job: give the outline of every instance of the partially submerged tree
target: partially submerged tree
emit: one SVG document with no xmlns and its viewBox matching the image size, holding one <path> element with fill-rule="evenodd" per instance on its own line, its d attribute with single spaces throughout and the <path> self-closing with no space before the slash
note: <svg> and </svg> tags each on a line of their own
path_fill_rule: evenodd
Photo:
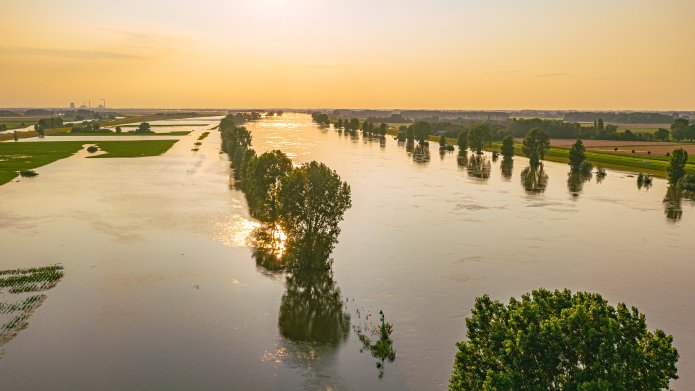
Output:
<svg viewBox="0 0 695 391">
<path fill-rule="evenodd" d="M 513 157 L 514 153 L 514 140 L 512 136 L 508 135 L 503 138 L 501 148 L 501 153 L 504 159 L 510 159 Z"/>
<path fill-rule="evenodd" d="M 452 390 L 628 390 L 651 390 L 668 389 L 670 379 L 677 379 L 676 363 L 679 357 L 677 350 L 672 346 L 673 338 L 660 330 L 648 331 L 645 316 L 634 307 L 630 309 L 622 302 L 615 308 L 598 294 L 583 292 L 572 293 L 568 290 L 553 292 L 541 289 L 526 294 L 519 300 L 512 298 L 507 305 L 491 299 L 487 295 L 477 298 L 471 316 L 466 319 L 467 340 L 459 343 L 450 384 Z"/>
<path fill-rule="evenodd" d="M 282 179 L 278 193 L 278 221 L 287 236 L 287 252 L 292 258 L 287 266 L 297 268 L 322 269 L 327 267 L 326 261 L 337 241 L 337 237 L 340 232 L 339 223 L 343 218 L 343 214 L 351 205 L 350 187 L 347 183 L 342 181 L 338 174 L 323 163 L 312 161 L 294 169 Z"/>
<path fill-rule="evenodd" d="M 467 142 L 468 135 L 468 131 L 464 130 L 463 130 L 458 134 L 457 143 L 458 147 L 461 152 L 466 152 L 468 147 L 468 140 Z"/>
<path fill-rule="evenodd" d="M 467 139 L 469 148 L 477 154 L 479 155 L 483 153 L 482 152 L 485 146 L 491 139 L 491 130 L 488 124 L 483 124 L 474 127 L 469 131 Z"/>
<path fill-rule="evenodd" d="M 581 139 L 577 139 L 575 143 L 572 146 L 569 152 L 569 164 L 573 170 L 579 170 L 586 157 L 585 154 L 585 148 Z"/>
<path fill-rule="evenodd" d="M 545 153 L 550 148 L 550 140 L 547 134 L 541 128 L 534 128 L 529 130 L 524 139 L 522 149 L 523 153 L 529 158 L 531 166 L 537 166 L 544 157 Z"/>
<path fill-rule="evenodd" d="M 669 182 L 672 184 L 676 184 L 681 177 L 685 174 L 685 166 L 688 159 L 688 155 L 687 150 L 680 148 L 674 150 L 671 154 L 669 158 L 669 163 L 666 169 L 669 177 Z"/>
</svg>

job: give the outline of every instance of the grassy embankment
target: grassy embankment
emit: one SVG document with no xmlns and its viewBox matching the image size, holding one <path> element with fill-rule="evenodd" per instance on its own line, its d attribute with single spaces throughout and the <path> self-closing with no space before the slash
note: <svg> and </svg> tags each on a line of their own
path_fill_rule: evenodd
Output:
<svg viewBox="0 0 695 391">
<path fill-rule="evenodd" d="M 106 158 L 133 157 L 156 156 L 161 155 L 173 146 L 178 140 L 139 140 L 135 141 L 72 141 L 40 142 L 0 143 L 0 185 L 10 182 L 18 176 L 19 171 L 37 168 L 68 157 L 82 149 L 84 144 L 95 144 L 107 154 L 93 157 Z"/>
<path fill-rule="evenodd" d="M 623 154 L 590 151 L 586 151 L 586 158 L 595 166 L 600 166 L 604 168 L 638 173 L 641 172 L 651 174 L 657 177 L 667 177 L 666 168 L 668 164 L 668 158 L 664 156 L 645 156 L 635 157 Z M 551 147 L 545 155 L 545 160 L 562 163 L 568 163 L 569 148 Z M 695 174 L 695 159 L 689 159 L 686 169 L 688 173 Z M 484 149 L 488 151 L 500 151 L 501 143 L 495 142 L 490 146 Z M 515 155 L 523 156 L 521 145 L 520 143 L 515 143 Z M 388 134 L 395 136 L 399 133 L 397 129 L 389 129 Z M 439 142 L 439 136 L 429 136 L 430 142 Z M 456 140 L 451 138 L 447 138 L 447 144 L 456 145 Z"/>
</svg>

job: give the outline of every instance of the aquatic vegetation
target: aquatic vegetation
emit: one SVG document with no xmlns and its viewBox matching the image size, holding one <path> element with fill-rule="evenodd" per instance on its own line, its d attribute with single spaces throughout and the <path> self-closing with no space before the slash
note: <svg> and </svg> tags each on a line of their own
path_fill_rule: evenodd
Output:
<svg viewBox="0 0 695 391">
<path fill-rule="evenodd" d="M 27 327 L 29 318 L 34 312 L 45 300 L 47 296 L 43 294 L 36 295 L 31 293 L 46 291 L 56 286 L 63 276 L 63 267 L 59 265 L 22 269 L 16 269 L 0 271 L 0 297 L 14 299 L 9 302 L 0 302 L 0 347 L 10 341 L 22 330 Z"/>
<path fill-rule="evenodd" d="M 376 366 L 379 371 L 379 378 L 383 377 L 384 371 L 384 365 L 386 361 L 391 362 L 395 360 L 396 354 L 391 337 L 393 330 L 393 324 L 385 322 L 383 311 L 379 311 L 380 317 L 381 325 L 377 327 L 366 327 L 364 332 L 361 327 L 355 326 L 354 330 L 363 345 L 362 351 L 366 350 L 370 352 L 374 358 L 378 359 Z M 371 338 L 376 338 L 376 342 L 373 343 Z M 371 337 L 365 334 L 369 333 Z"/>
<path fill-rule="evenodd" d="M 640 172 L 638 176 L 637 177 L 637 186 L 640 190 L 643 186 L 646 190 L 650 188 L 652 184 L 652 177 L 651 175 Z"/>
<path fill-rule="evenodd" d="M 204 132 L 196 139 L 200 141 L 201 140 L 205 139 L 210 133 L 211 132 L 208 131 Z"/>
</svg>

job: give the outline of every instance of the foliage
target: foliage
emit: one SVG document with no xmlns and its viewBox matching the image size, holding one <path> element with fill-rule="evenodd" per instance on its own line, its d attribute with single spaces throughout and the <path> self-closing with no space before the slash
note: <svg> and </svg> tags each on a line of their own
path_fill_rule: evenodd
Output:
<svg viewBox="0 0 695 391">
<path fill-rule="evenodd" d="M 457 137 L 457 144 L 459 148 L 460 151 L 466 151 L 468 147 L 468 131 L 464 130 L 460 131 Z"/>
<path fill-rule="evenodd" d="M 294 169 L 282 179 L 278 193 L 279 206 L 278 210 L 279 224 L 287 235 L 287 250 L 291 257 L 295 267 L 317 269 L 326 267 L 326 261 L 335 244 L 340 230 L 338 224 L 343 218 L 343 214 L 351 205 L 350 186 L 341 180 L 337 173 L 322 163 L 312 161 Z"/>
<path fill-rule="evenodd" d="M 671 125 L 671 134 L 674 139 L 679 141 L 688 138 L 689 134 L 689 123 L 687 119 L 681 118 L 676 118 Z"/>
<path fill-rule="evenodd" d="M 431 132 L 431 127 L 429 123 L 424 121 L 419 121 L 412 125 L 413 132 L 415 137 L 419 144 L 423 144 L 427 141 L 428 137 Z"/>
<path fill-rule="evenodd" d="M 467 141 L 470 149 L 479 155 L 482 154 L 482 151 L 486 144 L 491 141 L 491 130 L 489 125 L 484 124 L 473 127 L 468 133 Z"/>
<path fill-rule="evenodd" d="M 681 148 L 678 148 L 673 151 L 670 156 L 668 165 L 666 168 L 668 175 L 670 184 L 676 184 L 681 177 L 685 174 L 685 166 L 688 159 L 688 155 L 687 151 Z"/>
<path fill-rule="evenodd" d="M 583 292 L 572 293 L 568 290 L 551 292 L 541 289 L 523 295 L 520 301 L 512 297 L 507 306 L 486 296 L 477 298 L 471 316 L 466 321 L 468 341 L 459 342 L 450 384 L 451 390 L 494 389 L 533 390 L 542 389 L 578 390 L 603 389 L 652 390 L 668 388 L 670 379 L 677 379 L 676 363 L 679 356 L 672 344 L 673 338 L 660 330 L 649 332 L 644 316 L 635 308 L 629 309 L 622 302 L 615 308 L 598 294 Z"/>
<path fill-rule="evenodd" d="M 278 149 L 247 160 L 245 170 L 244 189 L 255 216 L 263 220 L 274 221 L 278 218 L 277 210 L 278 206 L 277 195 L 281 180 L 291 172 L 293 168 L 291 159 Z"/>
<path fill-rule="evenodd" d="M 328 118 L 328 114 L 321 113 L 315 112 L 316 113 L 311 113 L 311 119 L 318 124 L 326 126 L 330 125 L 331 123 L 330 119 Z"/>
<path fill-rule="evenodd" d="M 585 160 L 586 156 L 585 155 L 585 148 L 581 139 L 577 139 L 570 149 L 569 154 L 569 164 L 574 170 L 578 170 L 582 164 Z"/>
<path fill-rule="evenodd" d="M 38 176 L 38 172 L 37 174 L 34 170 L 26 169 L 24 169 L 19 172 L 19 175 L 22 177 L 33 177 Z"/>
<path fill-rule="evenodd" d="M 658 139 L 662 141 L 665 141 L 669 139 L 670 133 L 668 129 L 663 128 L 659 128 L 655 133 L 655 137 Z"/>
<path fill-rule="evenodd" d="M 97 147 L 93 145 L 92 145 L 88 147 L 87 150 L 90 153 L 94 153 L 98 151 L 98 147 Z"/>
<path fill-rule="evenodd" d="M 503 138 L 501 148 L 501 153 L 503 157 L 507 159 L 511 159 L 513 157 L 514 153 L 514 140 L 512 136 L 508 135 Z"/>
<path fill-rule="evenodd" d="M 534 128 L 529 131 L 524 138 L 522 148 L 523 153 L 529 158 L 531 166 L 536 166 L 544 159 L 545 153 L 550 147 L 550 140 L 547 134 L 541 128 Z"/>
<path fill-rule="evenodd" d="M 152 132 L 150 124 L 147 122 L 141 122 L 138 127 L 135 131 L 137 133 L 147 133 Z"/>
</svg>

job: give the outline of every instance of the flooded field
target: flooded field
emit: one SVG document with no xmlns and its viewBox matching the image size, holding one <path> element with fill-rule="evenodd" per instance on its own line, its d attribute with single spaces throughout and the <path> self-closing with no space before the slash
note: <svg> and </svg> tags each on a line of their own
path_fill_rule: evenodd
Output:
<svg viewBox="0 0 695 391">
<path fill-rule="evenodd" d="M 458 341 L 465 337 L 465 320 L 476 297 L 485 294 L 502 301 L 540 287 L 595 291 L 613 303 L 624 302 L 645 312 L 649 326 L 671 333 L 681 357 L 678 363 L 680 379 L 671 385 L 682 390 L 695 388 L 695 325 L 693 238 L 695 231 L 695 209 L 690 201 L 668 197 L 667 182 L 655 178 L 652 187 L 638 189 L 634 176 L 610 170 L 604 180 L 571 181 L 567 164 L 546 163 L 542 172 L 529 172 L 527 159 L 516 157 L 511 168 L 489 157 L 459 159 L 456 152 L 440 154 L 437 147 L 409 152 L 390 137 L 384 142 L 349 137 L 313 124 L 309 115 L 289 114 L 248 124 L 257 152 L 280 148 L 298 164 L 315 159 L 335 169 L 352 187 L 352 208 L 346 212 L 338 245 L 333 252 L 333 274 L 322 283 L 332 300 L 304 300 L 300 290 L 283 276 L 256 265 L 247 236 L 259 224 L 249 216 L 245 198 L 231 183 L 229 163 L 220 150 L 219 134 L 213 130 L 195 153 L 191 151 L 200 134 L 218 124 L 219 118 L 196 118 L 179 121 L 192 126 L 152 128 L 158 132 L 193 129 L 162 156 L 131 159 L 85 159 L 82 153 L 35 170 L 41 175 L 0 186 L 2 270 L 62 264 L 64 274 L 31 316 L 26 327 L 2 347 L 5 356 L 0 359 L 0 389 L 446 389 Z M 355 332 L 376 326 L 380 310 L 392 325 L 396 360 L 380 369 Z M 307 311 L 344 302 L 348 317 L 316 326 L 326 338 L 310 340 L 306 323 L 295 321 Z"/>
</svg>

